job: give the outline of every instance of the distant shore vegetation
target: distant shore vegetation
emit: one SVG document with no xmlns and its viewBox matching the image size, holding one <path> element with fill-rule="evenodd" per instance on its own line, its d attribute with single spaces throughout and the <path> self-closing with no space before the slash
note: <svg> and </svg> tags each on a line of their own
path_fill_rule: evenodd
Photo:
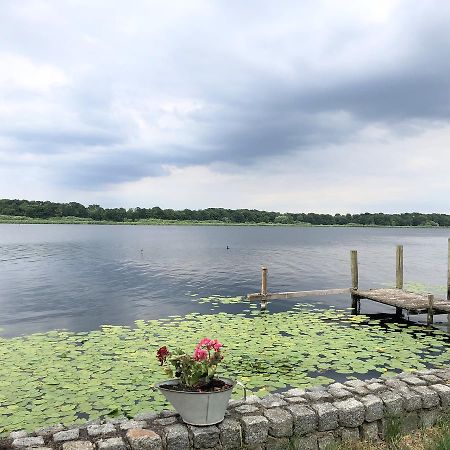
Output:
<svg viewBox="0 0 450 450">
<path fill-rule="evenodd" d="M 182 210 L 164 209 L 157 206 L 150 208 L 104 208 L 99 205 L 93 205 L 85 206 L 77 202 L 61 203 L 46 201 L 39 201 L 0 199 L 0 223 L 77 223 L 84 224 L 95 223 L 114 224 L 118 223 L 155 225 L 162 224 L 242 225 L 266 225 L 327 226 L 418 226 L 425 227 L 450 226 L 450 215 L 444 214 L 424 214 L 416 212 L 395 214 L 375 213 L 347 214 L 285 213 L 245 209 L 208 208 L 197 210 L 186 209 Z"/>
</svg>

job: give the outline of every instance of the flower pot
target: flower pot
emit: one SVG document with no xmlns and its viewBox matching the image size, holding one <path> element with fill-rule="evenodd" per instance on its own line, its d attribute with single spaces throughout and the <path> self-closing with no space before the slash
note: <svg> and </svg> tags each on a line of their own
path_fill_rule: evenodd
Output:
<svg viewBox="0 0 450 450">
<path fill-rule="evenodd" d="M 223 391 L 213 392 L 192 392 L 176 390 L 172 390 L 166 387 L 168 385 L 179 385 L 179 379 L 163 381 L 155 385 L 162 393 L 180 415 L 183 421 L 188 424 L 200 426 L 204 426 L 216 424 L 223 421 L 226 409 L 236 382 L 225 378 L 218 378 L 227 384 L 232 386 L 228 389 Z"/>
</svg>

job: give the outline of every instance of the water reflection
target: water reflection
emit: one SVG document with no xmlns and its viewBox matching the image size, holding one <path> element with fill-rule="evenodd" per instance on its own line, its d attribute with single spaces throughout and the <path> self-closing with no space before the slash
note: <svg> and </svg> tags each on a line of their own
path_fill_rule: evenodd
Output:
<svg viewBox="0 0 450 450">
<path fill-rule="evenodd" d="M 244 295 L 259 290 L 260 279 L 259 266 L 269 266 L 269 291 L 345 287 L 349 285 L 349 250 L 358 249 L 360 269 L 360 287 L 372 287 L 395 283 L 395 245 L 404 244 L 405 262 L 405 282 L 412 281 L 434 286 L 445 286 L 448 229 L 305 228 L 285 227 L 108 226 L 70 225 L 1 225 L 0 229 L 0 326 L 5 336 L 25 334 L 59 328 L 81 331 L 96 329 L 103 324 L 133 324 L 136 319 L 150 319 L 195 311 L 206 312 L 209 306 L 193 304 L 191 294 L 203 296 L 214 294 L 226 296 Z M 311 303 L 347 307 L 351 304 L 347 295 L 306 299 Z M 391 308 L 371 302 L 362 304 L 362 313 L 391 312 Z M 289 307 L 296 302 L 282 301 L 270 303 L 269 310 L 278 311 Z M 443 321 L 442 326 L 446 326 L 446 316 L 436 316 L 437 321 Z"/>
</svg>

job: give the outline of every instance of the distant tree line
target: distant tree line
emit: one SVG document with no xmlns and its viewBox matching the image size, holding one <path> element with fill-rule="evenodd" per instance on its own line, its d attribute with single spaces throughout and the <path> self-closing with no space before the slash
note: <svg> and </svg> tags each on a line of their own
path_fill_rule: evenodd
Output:
<svg viewBox="0 0 450 450">
<path fill-rule="evenodd" d="M 450 215 L 444 214 L 422 214 L 417 212 L 396 214 L 373 213 L 351 214 L 346 214 L 286 213 L 241 209 L 210 208 L 199 210 L 186 209 L 182 210 L 162 209 L 157 206 L 150 208 L 104 208 L 98 205 L 90 205 L 86 207 L 78 202 L 62 203 L 56 203 L 48 201 L 36 201 L 0 199 L 0 215 L 19 216 L 42 219 L 65 217 L 73 217 L 90 219 L 98 221 L 106 221 L 125 222 L 151 219 L 189 221 L 218 221 L 232 223 L 265 223 L 294 224 L 305 223 L 315 225 L 367 225 L 390 226 L 450 226 Z"/>
</svg>

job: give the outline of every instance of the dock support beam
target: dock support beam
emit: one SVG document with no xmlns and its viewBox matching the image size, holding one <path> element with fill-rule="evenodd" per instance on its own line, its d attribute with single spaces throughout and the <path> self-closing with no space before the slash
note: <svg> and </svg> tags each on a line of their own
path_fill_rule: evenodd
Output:
<svg viewBox="0 0 450 450">
<path fill-rule="evenodd" d="M 352 287 L 353 291 L 358 289 L 359 281 L 358 264 L 357 255 L 357 250 L 351 250 L 351 271 Z M 351 307 L 357 315 L 360 311 L 360 299 L 356 295 L 352 293 L 351 296 L 352 302 Z"/>
<path fill-rule="evenodd" d="M 450 302 L 450 238 L 448 238 L 448 261 L 447 280 L 447 300 L 449 300 Z"/>
<path fill-rule="evenodd" d="M 396 288 L 399 289 L 403 289 L 403 246 L 401 245 L 397 245 L 396 250 Z M 402 315 L 402 308 L 396 307 L 396 316 L 401 317 Z"/>
<path fill-rule="evenodd" d="M 448 257 L 447 284 L 447 300 L 450 301 L 450 238 L 448 238 Z M 447 320 L 448 324 L 447 325 L 448 331 L 450 334 L 450 314 L 447 315 Z"/>
<path fill-rule="evenodd" d="M 427 321 L 427 325 L 432 325 L 434 320 L 433 316 L 434 302 L 434 295 L 432 294 L 428 294 L 428 308 Z"/>
<path fill-rule="evenodd" d="M 266 310 L 267 304 L 267 299 L 265 298 L 267 295 L 267 276 L 268 270 L 264 265 L 261 269 L 261 294 L 263 297 L 260 304 L 260 309 L 263 310 L 261 311 Z"/>
</svg>

